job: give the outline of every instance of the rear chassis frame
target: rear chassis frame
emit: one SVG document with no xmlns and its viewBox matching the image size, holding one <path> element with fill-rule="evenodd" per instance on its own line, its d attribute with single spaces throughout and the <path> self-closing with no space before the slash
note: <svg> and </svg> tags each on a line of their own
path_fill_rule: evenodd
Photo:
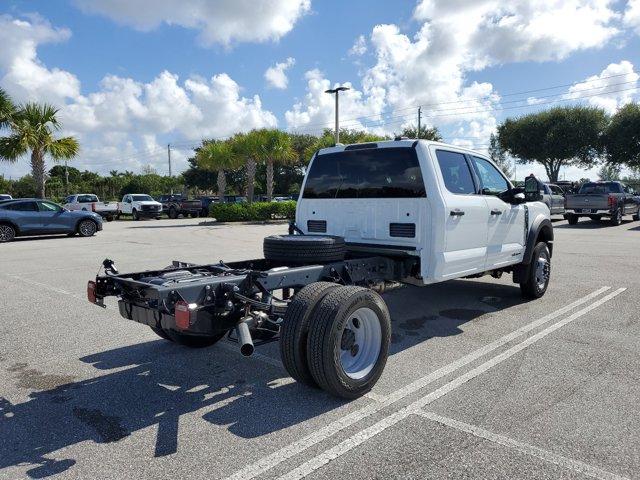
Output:
<svg viewBox="0 0 640 480">
<path fill-rule="evenodd" d="M 359 285 L 371 288 L 383 287 L 386 282 L 401 282 L 417 276 L 420 270 L 419 258 L 399 252 L 398 256 L 368 256 L 348 258 L 342 261 L 328 264 L 298 265 L 287 265 L 263 259 L 202 265 L 176 261 L 168 268 L 125 274 L 114 273 L 96 277 L 94 291 L 96 304 L 104 307 L 104 297 L 117 296 L 121 317 L 159 329 L 172 330 L 188 335 L 210 336 L 229 331 L 251 317 L 258 320 L 251 323 L 252 328 L 269 327 L 276 333 L 291 296 L 306 285 L 320 281 L 328 281 L 343 285 Z M 185 271 L 205 276 L 173 285 L 151 284 L 140 279 L 157 276 L 179 271 Z M 187 304 L 189 308 L 188 326 L 176 323 L 176 307 L 178 303 Z M 276 299 L 272 293 L 278 290 L 282 290 L 282 299 Z"/>
</svg>

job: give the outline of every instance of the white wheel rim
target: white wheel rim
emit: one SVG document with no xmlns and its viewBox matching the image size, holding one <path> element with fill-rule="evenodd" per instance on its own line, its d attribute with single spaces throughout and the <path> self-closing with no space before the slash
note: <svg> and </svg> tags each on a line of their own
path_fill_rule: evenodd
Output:
<svg viewBox="0 0 640 480">
<path fill-rule="evenodd" d="M 535 276 L 537 285 L 540 290 L 544 289 L 549 280 L 550 276 L 550 263 L 546 252 L 542 252 L 539 257 L 537 261 L 536 268 L 536 272 Z"/>
<path fill-rule="evenodd" d="M 376 313 L 370 308 L 362 307 L 352 313 L 343 330 L 340 340 L 340 364 L 345 374 L 352 379 L 362 379 L 370 373 L 378 359 L 381 350 L 382 336 L 380 321 Z"/>
<path fill-rule="evenodd" d="M 7 241 L 11 239 L 13 235 L 13 231 L 12 228 L 6 225 L 0 225 L 0 240 L 5 241 Z"/>
<path fill-rule="evenodd" d="M 83 235 L 91 235 L 96 232 L 95 231 L 95 225 L 92 223 L 94 222 L 86 221 L 80 225 L 80 230 Z"/>
</svg>

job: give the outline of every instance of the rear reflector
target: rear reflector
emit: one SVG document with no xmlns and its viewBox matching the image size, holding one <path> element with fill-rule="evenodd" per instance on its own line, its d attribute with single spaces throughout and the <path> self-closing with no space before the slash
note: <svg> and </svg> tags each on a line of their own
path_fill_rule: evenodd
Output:
<svg viewBox="0 0 640 480">
<path fill-rule="evenodd" d="M 180 329 L 185 330 L 189 329 L 190 325 L 190 311 L 188 303 L 182 301 L 178 301 L 175 305 L 174 313 L 176 326 Z"/>
<path fill-rule="evenodd" d="M 89 302 L 92 303 L 96 303 L 96 283 L 93 281 L 89 281 L 87 285 L 87 297 Z"/>
</svg>

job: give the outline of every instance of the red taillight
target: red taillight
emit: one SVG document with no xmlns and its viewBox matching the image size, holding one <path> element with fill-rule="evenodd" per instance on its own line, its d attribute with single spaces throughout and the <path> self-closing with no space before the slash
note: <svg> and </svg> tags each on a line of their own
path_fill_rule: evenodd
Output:
<svg viewBox="0 0 640 480">
<path fill-rule="evenodd" d="M 95 202 L 91 204 L 92 206 L 92 211 L 94 212 L 96 211 L 96 207 Z"/>
<path fill-rule="evenodd" d="M 97 298 L 96 297 L 96 283 L 93 281 L 89 281 L 87 285 L 87 297 L 89 302 L 92 303 L 96 303 Z"/>
<path fill-rule="evenodd" d="M 175 305 L 174 313 L 176 326 L 180 329 L 185 330 L 189 329 L 190 325 L 190 311 L 188 303 L 182 301 L 178 301 Z"/>
<path fill-rule="evenodd" d="M 608 205 L 609 207 L 613 207 L 614 206 L 616 202 L 616 198 L 615 197 L 610 195 L 609 197 L 608 195 Z"/>
</svg>

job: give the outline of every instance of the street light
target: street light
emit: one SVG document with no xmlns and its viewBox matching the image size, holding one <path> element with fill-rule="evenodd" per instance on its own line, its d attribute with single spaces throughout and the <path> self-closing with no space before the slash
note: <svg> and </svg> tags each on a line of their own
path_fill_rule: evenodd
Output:
<svg viewBox="0 0 640 480">
<path fill-rule="evenodd" d="M 325 91 L 324 93 L 335 94 L 335 143 L 338 144 L 339 142 L 339 92 L 342 91 L 350 90 L 350 87 L 341 86 L 334 89 L 330 89 Z"/>
</svg>

